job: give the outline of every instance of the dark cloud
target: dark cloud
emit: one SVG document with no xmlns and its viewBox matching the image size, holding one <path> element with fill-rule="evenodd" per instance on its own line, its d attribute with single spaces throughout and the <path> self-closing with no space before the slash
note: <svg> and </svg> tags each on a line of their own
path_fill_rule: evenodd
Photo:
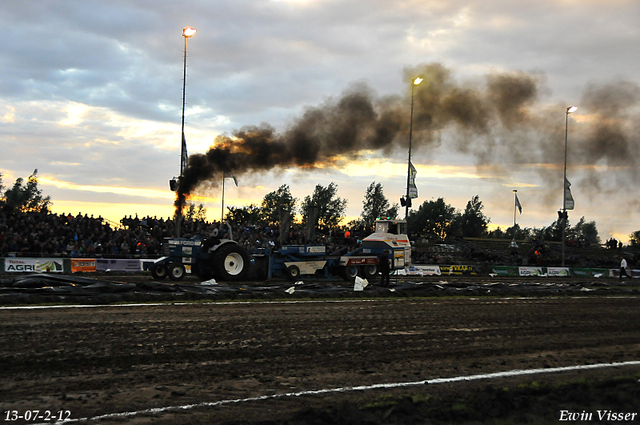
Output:
<svg viewBox="0 0 640 425">
<path fill-rule="evenodd" d="M 524 164 L 535 163 L 558 164 L 560 150 L 547 151 L 544 140 L 550 138 L 559 139 L 559 123 L 542 125 L 549 116 L 537 94 L 544 89 L 544 75 L 519 72 L 493 73 L 486 76 L 484 83 L 458 82 L 452 71 L 441 64 L 432 63 L 404 70 L 405 83 L 420 75 L 425 81 L 401 96 L 378 97 L 374 91 L 364 83 L 354 84 L 338 98 L 328 100 L 319 106 L 310 107 L 281 134 L 268 124 L 255 127 L 244 127 L 229 136 L 219 136 L 207 154 L 191 156 L 180 186 L 179 207 L 184 201 L 184 197 L 204 182 L 218 182 L 220 173 L 231 172 L 237 175 L 279 169 L 296 168 L 341 167 L 345 159 L 357 158 L 364 150 L 379 150 L 389 152 L 408 145 L 409 110 L 413 96 L 414 108 L 414 142 L 417 149 L 430 149 L 442 131 L 452 131 L 458 140 L 452 147 L 461 152 L 473 154 L 479 164 Z M 603 163 L 621 168 L 615 171 L 637 183 L 637 138 L 630 135 L 621 116 L 629 117 L 640 96 L 640 89 L 634 83 L 621 82 L 603 86 L 591 86 L 585 93 L 583 102 L 590 113 L 588 123 L 580 124 L 572 166 L 581 165 L 588 168 Z M 597 174 L 590 174 L 587 180 L 593 189 L 599 189 Z M 542 176 L 550 179 L 548 169 L 542 168 Z"/>
</svg>

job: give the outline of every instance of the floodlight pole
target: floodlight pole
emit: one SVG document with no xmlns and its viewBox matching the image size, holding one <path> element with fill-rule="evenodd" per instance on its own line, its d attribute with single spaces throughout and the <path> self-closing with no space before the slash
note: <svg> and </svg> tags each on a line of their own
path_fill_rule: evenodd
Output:
<svg viewBox="0 0 640 425">
<path fill-rule="evenodd" d="M 411 95 L 411 101 L 410 124 L 409 140 L 408 161 L 407 184 L 406 188 L 405 205 L 405 220 L 409 219 L 408 218 L 410 194 L 411 167 L 412 140 L 412 125 L 413 121 L 414 99 L 414 88 L 424 80 L 420 77 L 417 77 L 412 80 L 411 88 L 412 86 Z"/>
<path fill-rule="evenodd" d="M 180 170 L 178 185 L 180 188 L 180 180 L 183 176 L 184 170 L 186 167 L 186 142 L 184 130 L 185 120 L 186 89 L 187 49 L 187 39 L 193 36 L 196 32 L 195 28 L 185 27 L 182 33 L 185 43 L 184 48 L 183 71 L 183 82 L 182 105 L 181 130 L 181 141 Z M 180 205 L 176 213 L 176 237 L 181 237 L 182 208 Z"/>
<path fill-rule="evenodd" d="M 562 216 L 561 220 L 562 226 L 562 238 L 561 242 L 562 248 L 562 267 L 566 266 L 565 265 L 565 240 L 567 216 L 566 211 L 566 201 L 567 179 L 567 160 L 568 138 L 568 115 L 578 109 L 576 106 L 571 106 L 566 108 L 565 131 L 565 138 L 564 161 L 564 167 L 562 189 L 563 187 L 563 195 L 562 193 L 563 201 Z"/>
</svg>

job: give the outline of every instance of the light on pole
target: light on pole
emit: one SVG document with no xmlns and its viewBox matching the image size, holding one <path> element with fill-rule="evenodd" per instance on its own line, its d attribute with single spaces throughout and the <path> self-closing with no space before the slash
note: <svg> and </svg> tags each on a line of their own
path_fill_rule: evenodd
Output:
<svg viewBox="0 0 640 425">
<path fill-rule="evenodd" d="M 411 102 L 410 125 L 409 139 L 408 162 L 407 185 L 405 199 L 404 198 L 405 206 L 405 219 L 409 218 L 408 217 L 408 213 L 411 201 L 410 194 L 411 168 L 412 137 L 413 110 L 414 108 L 414 92 L 415 86 L 419 85 L 424 79 L 419 76 L 412 80 L 411 89 Z"/>
<path fill-rule="evenodd" d="M 181 154 L 180 173 L 180 177 L 182 177 L 184 169 L 186 166 L 186 141 L 184 133 L 185 110 L 186 98 L 186 80 L 187 58 L 187 39 L 193 36 L 196 32 L 195 28 L 189 27 L 185 27 L 182 33 L 184 38 L 185 44 L 184 50 L 183 73 L 183 88 L 182 105 L 181 132 L 182 136 L 181 141 Z"/>
<path fill-rule="evenodd" d="M 565 267 L 565 244 L 566 224 L 568 217 L 566 211 L 567 203 L 566 205 L 567 197 L 567 158 L 568 136 L 568 118 L 569 114 L 577 110 L 577 106 L 571 106 L 566 108 L 565 133 L 564 165 L 563 180 L 562 186 L 563 190 L 563 205 L 561 217 L 562 233 L 562 266 Z"/>
<path fill-rule="evenodd" d="M 180 168 L 179 178 L 182 178 L 184 170 L 187 164 L 187 159 L 186 140 L 184 130 L 186 95 L 186 80 L 187 58 L 187 39 L 191 37 L 196 33 L 196 29 L 186 26 L 188 27 L 183 28 L 182 34 L 185 42 L 184 49 L 183 74 L 182 112 L 181 123 L 181 145 Z M 177 212 L 176 223 L 176 236 L 180 238 L 182 215 L 182 206 L 179 207 Z"/>
</svg>

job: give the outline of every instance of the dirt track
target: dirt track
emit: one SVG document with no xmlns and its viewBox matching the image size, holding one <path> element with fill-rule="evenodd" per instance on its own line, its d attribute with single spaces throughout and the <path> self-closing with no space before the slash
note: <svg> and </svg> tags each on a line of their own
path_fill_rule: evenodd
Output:
<svg viewBox="0 0 640 425">
<path fill-rule="evenodd" d="M 336 301 L 202 304 L 44 309 L 0 309 L 0 397 L 3 413 L 8 410 L 69 410 L 73 419 L 114 413 L 139 411 L 156 407 L 177 406 L 284 393 L 362 385 L 403 382 L 522 369 L 640 360 L 640 298 L 561 297 L 521 299 L 480 298 L 470 299 L 407 298 Z M 125 418 L 106 418 L 99 423 L 236 423 L 286 419 L 304 409 L 329 409 L 348 401 L 360 406 L 387 396 L 425 397 L 468 392 L 489 384 L 485 382 L 412 387 L 408 389 L 359 391 L 274 399 L 168 411 L 156 414 L 144 413 Z M 564 374 L 563 378 L 579 376 L 602 377 L 621 373 L 616 369 Z M 497 387 L 532 381 L 530 377 L 502 379 Z M 557 379 L 556 375 L 534 378 L 538 381 Z"/>
</svg>

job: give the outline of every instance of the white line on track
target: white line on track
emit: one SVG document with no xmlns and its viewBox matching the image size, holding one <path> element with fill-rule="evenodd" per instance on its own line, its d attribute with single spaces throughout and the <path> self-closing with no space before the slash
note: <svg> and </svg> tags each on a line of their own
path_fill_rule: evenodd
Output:
<svg viewBox="0 0 640 425">
<path fill-rule="evenodd" d="M 341 393 L 379 389 L 386 389 L 457 382 L 504 378 L 518 376 L 564 372 L 571 371 L 596 369 L 613 367 L 634 366 L 640 365 L 640 361 L 626 361 L 628 362 L 609 363 L 538 369 L 516 370 L 484 374 L 463 376 L 447 378 L 439 378 L 427 380 L 397 383 L 392 383 L 334 388 L 258 396 L 241 399 L 231 399 L 212 402 L 203 402 L 194 404 L 145 409 L 138 411 L 113 413 L 90 417 L 75 419 L 71 419 L 55 422 L 57 424 L 81 421 L 97 421 L 103 419 L 131 417 L 142 414 L 148 414 L 161 413 L 173 410 L 186 410 L 203 407 L 215 407 L 224 405 L 290 397 L 296 397 L 334 393 Z M 36 425 L 47 425 L 50 423 L 44 423 Z"/>
<path fill-rule="evenodd" d="M 366 299 L 351 299 L 333 300 L 329 299 L 321 300 L 289 300 L 267 301 L 260 300 L 248 301 L 227 301 L 205 302 L 183 302 L 149 303 L 111 304 L 93 304 L 89 305 L 77 304 L 56 305 L 14 306 L 0 306 L 0 310 L 28 310 L 76 308 L 146 307 L 153 306 L 160 306 L 217 305 L 221 306 L 228 305 L 269 304 L 338 303 L 380 302 L 398 302 L 410 300 L 412 298 L 368 298 Z M 470 297 L 466 300 L 494 303 L 497 301 L 520 301 L 535 300 L 544 301 L 549 300 L 582 299 L 586 299 L 586 297 L 564 297 L 520 297 L 486 298 Z M 587 298 L 591 300 L 596 298 L 617 299 L 629 299 L 629 296 L 601 296 Z M 426 298 L 418 298 L 422 300 L 426 300 Z M 434 303 L 437 299 L 431 300 Z"/>
<path fill-rule="evenodd" d="M 186 306 L 191 305 L 195 306 L 202 305 L 220 305 L 218 306 L 233 305 L 262 304 L 287 304 L 310 303 L 346 303 L 369 302 L 382 302 L 399 301 L 404 299 L 399 298 L 397 299 L 361 299 L 339 300 L 292 300 L 288 301 L 284 300 L 278 301 L 230 301 L 208 302 L 182 302 L 160 303 L 144 303 L 93 305 L 76 305 L 72 304 L 64 305 L 8 306 L 0 307 L 0 310 L 31 310 L 48 309 L 81 308 L 99 308 L 122 307 L 136 307 L 159 306 Z"/>
</svg>

